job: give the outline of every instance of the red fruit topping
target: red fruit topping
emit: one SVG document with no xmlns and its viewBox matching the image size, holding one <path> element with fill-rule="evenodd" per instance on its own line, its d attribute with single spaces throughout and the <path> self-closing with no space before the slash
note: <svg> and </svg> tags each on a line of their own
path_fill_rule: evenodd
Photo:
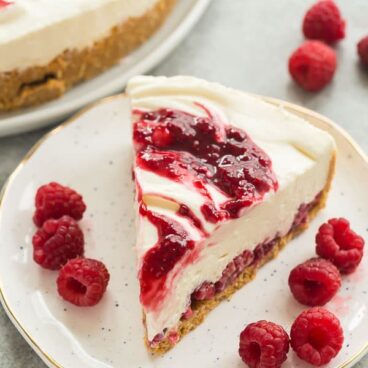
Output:
<svg viewBox="0 0 368 368">
<path fill-rule="evenodd" d="M 5 8 L 13 3 L 11 3 L 11 2 L 3 0 L 0 0 L 0 11 L 4 8 Z"/>
<path fill-rule="evenodd" d="M 308 203 L 304 203 L 300 205 L 297 214 L 295 215 L 291 229 L 293 229 L 298 226 L 305 225 L 308 223 L 309 215 L 310 211 L 320 200 L 322 193 L 323 192 L 319 192 L 312 201 Z"/>
<path fill-rule="evenodd" d="M 149 342 L 149 345 L 153 348 L 157 347 L 159 345 L 160 341 L 162 341 L 165 336 L 163 333 L 160 333 L 156 335 L 155 336 L 152 340 L 152 341 Z"/>
<path fill-rule="evenodd" d="M 338 269 L 330 262 L 324 259 L 313 258 L 295 267 L 291 272 L 289 276 L 289 287 L 296 300 L 303 304 L 311 306 L 322 306 L 331 300 L 341 286 L 341 278 Z"/>
<path fill-rule="evenodd" d="M 172 331 L 168 333 L 168 339 L 171 345 L 174 345 L 179 341 L 180 337 L 179 333 L 176 331 Z"/>
<path fill-rule="evenodd" d="M 339 9 L 333 0 L 323 0 L 318 2 L 309 9 L 304 18 L 303 25 L 303 32 L 306 38 L 322 40 L 328 43 L 332 43 L 345 37 L 345 28 L 346 24 L 344 19 L 342 17 Z"/>
<path fill-rule="evenodd" d="M 291 346 L 299 358 L 315 366 L 320 366 L 328 363 L 340 352 L 344 340 L 343 333 L 340 323 L 334 314 L 321 307 L 316 307 L 305 311 L 300 314 L 292 325 L 290 334 L 291 342 Z"/>
<path fill-rule="evenodd" d="M 275 323 L 264 321 L 261 321 L 249 324 L 242 332 L 240 336 L 239 354 L 243 361 L 251 368 L 279 368 L 286 359 L 289 348 L 289 337 L 283 328 Z"/>
<path fill-rule="evenodd" d="M 243 253 L 233 259 L 226 267 L 222 274 L 222 277 L 215 284 L 216 292 L 221 292 L 229 285 L 235 281 L 238 276 L 242 273 L 245 268 L 251 264 L 254 260 L 254 253 L 246 249 Z"/>
<path fill-rule="evenodd" d="M 155 128 L 152 134 L 152 142 L 155 146 L 160 147 L 167 147 L 171 142 L 171 134 L 169 130 L 165 127 L 161 126 L 157 126 L 159 127 Z"/>
<path fill-rule="evenodd" d="M 275 174 L 273 173 L 271 160 L 263 150 L 257 146 L 245 132 L 220 121 L 218 117 L 212 116 L 208 110 L 202 107 L 208 116 L 201 117 L 177 110 L 162 109 L 148 113 L 137 111 L 133 112 L 138 116 L 138 120 L 134 125 L 134 140 L 137 151 L 137 166 L 151 171 L 175 181 L 188 181 L 193 182 L 195 187 L 205 198 L 206 202 L 202 207 L 202 212 L 208 221 L 217 222 L 225 219 L 238 217 L 240 210 L 251 205 L 255 202 L 261 200 L 266 193 L 271 190 L 276 190 L 278 186 Z M 212 199 L 205 186 L 209 182 L 230 197 L 220 208 L 216 208 Z"/>
<path fill-rule="evenodd" d="M 360 263 L 363 256 L 364 243 L 364 239 L 353 231 L 350 227 L 349 221 L 343 218 L 335 218 L 330 220 L 326 223 L 322 224 L 316 236 L 316 253 L 320 256 L 331 261 L 339 269 L 341 273 L 348 274 L 354 272 Z"/>
<path fill-rule="evenodd" d="M 292 54 L 289 60 L 289 71 L 294 81 L 307 91 L 318 91 L 325 87 L 332 79 L 336 70 L 337 62 L 335 51 L 333 49 L 319 41 L 306 41 Z"/>
<path fill-rule="evenodd" d="M 58 293 L 67 301 L 78 306 L 95 306 L 101 299 L 106 290 L 110 278 L 109 273 L 105 266 L 102 262 L 96 260 L 84 258 L 76 258 L 65 264 L 59 272 L 57 283 Z"/>
<path fill-rule="evenodd" d="M 360 40 L 360 41 L 357 46 L 359 56 L 361 61 L 364 65 L 368 66 L 368 36 L 367 36 Z"/>
<path fill-rule="evenodd" d="M 86 209 L 86 205 L 83 201 L 82 196 L 72 189 L 61 185 L 55 182 L 50 183 L 42 186 L 38 189 L 35 200 L 36 210 L 34 214 L 33 220 L 36 225 L 40 227 L 47 220 L 51 218 L 56 219 L 66 215 L 68 215 L 76 220 L 80 220 L 82 218 L 83 214 Z"/>
<path fill-rule="evenodd" d="M 192 298 L 195 300 L 201 301 L 202 300 L 208 300 L 214 297 L 215 293 L 215 287 L 213 283 L 205 282 L 192 294 Z"/>
<path fill-rule="evenodd" d="M 274 238 L 274 239 L 265 243 L 260 243 L 262 244 L 257 245 L 254 251 L 254 259 L 256 263 L 259 263 L 263 261 L 267 255 L 271 252 L 279 238 Z"/>
<path fill-rule="evenodd" d="M 243 253 L 236 257 L 230 262 L 228 264 L 222 274 L 221 278 L 214 284 L 209 282 L 205 282 L 198 288 L 193 292 L 192 297 L 193 300 L 208 300 L 214 297 L 215 294 L 221 292 L 229 285 L 234 282 L 239 275 L 243 272 L 243 270 L 253 262 L 254 258 L 253 252 L 246 250 Z"/>
<path fill-rule="evenodd" d="M 46 221 L 43 225 L 34 235 L 32 240 L 33 246 L 33 257 L 35 262 L 45 268 L 55 270 L 61 268 L 68 260 L 84 255 L 84 237 L 82 232 L 76 221 L 72 218 L 68 216 L 64 216 L 57 220 L 51 219 Z"/>
<path fill-rule="evenodd" d="M 190 319 L 193 315 L 194 313 L 191 307 L 187 307 L 189 308 L 183 313 L 182 318 L 182 319 L 186 320 Z"/>
<path fill-rule="evenodd" d="M 146 307 L 151 306 L 152 309 L 161 301 L 162 297 L 166 290 L 165 285 L 167 275 L 181 259 L 185 256 L 188 251 L 193 250 L 194 246 L 194 241 L 190 239 L 189 235 L 180 223 L 163 215 L 155 213 L 146 209 L 144 205 L 141 205 L 140 210 L 141 215 L 146 217 L 157 229 L 158 235 L 158 243 L 145 254 L 140 272 L 141 301 Z"/>
</svg>

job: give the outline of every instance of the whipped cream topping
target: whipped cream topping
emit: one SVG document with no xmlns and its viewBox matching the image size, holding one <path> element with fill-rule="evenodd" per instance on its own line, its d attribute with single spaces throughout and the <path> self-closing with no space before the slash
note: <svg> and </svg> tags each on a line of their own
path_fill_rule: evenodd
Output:
<svg viewBox="0 0 368 368">
<path fill-rule="evenodd" d="M 0 58 L 0 73 L 34 66 L 41 66 L 47 64 L 58 55 L 66 50 L 81 49 L 92 45 L 96 41 L 108 35 L 113 27 L 122 23 L 130 17 L 138 17 L 142 15 L 154 6 L 157 0 L 64 0 L 60 1 L 52 0 L 15 0 L 8 1 L 9 5 L 0 7 L 0 55 L 5 56 Z"/>
<path fill-rule="evenodd" d="M 134 169 L 136 181 L 140 188 L 142 200 L 150 211 L 160 213 L 181 223 L 196 244 L 199 254 L 194 262 L 188 263 L 186 259 L 177 263 L 167 278 L 167 291 L 158 309 L 145 308 L 148 339 L 151 340 L 165 328 L 171 328 L 175 326 L 189 305 L 191 293 L 205 281 L 217 282 L 227 264 L 246 249 L 252 250 L 259 244 L 287 233 L 301 204 L 311 202 L 326 184 L 331 159 L 335 151 L 333 139 L 326 133 L 312 126 L 302 119 L 289 113 L 282 108 L 273 106 L 247 94 L 212 83 L 189 77 L 136 77 L 129 82 L 127 91 L 131 99 L 132 108 L 147 111 L 155 111 L 161 108 L 178 110 L 198 116 L 206 116 L 200 105 L 217 115 L 220 121 L 224 121 L 248 133 L 253 141 L 269 155 L 279 186 L 278 190 L 267 193 L 261 202 L 249 208 L 238 218 L 215 224 L 206 221 L 200 211 L 205 199 L 186 183 L 178 183 L 137 166 Z M 138 270 L 142 265 L 142 260 L 146 252 L 156 245 L 158 240 L 157 229 L 145 217 L 138 214 L 138 231 L 137 238 Z M 207 233 L 202 235 L 191 222 L 177 215 L 178 204 L 185 204 L 201 221 Z M 226 197 L 216 187 L 209 185 L 212 195 L 221 203 Z"/>
</svg>

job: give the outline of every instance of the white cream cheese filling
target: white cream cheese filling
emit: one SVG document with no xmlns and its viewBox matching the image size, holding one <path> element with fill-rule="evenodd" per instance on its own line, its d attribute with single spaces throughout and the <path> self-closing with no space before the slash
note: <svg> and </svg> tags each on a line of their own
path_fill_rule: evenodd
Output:
<svg viewBox="0 0 368 368">
<path fill-rule="evenodd" d="M 12 4 L 0 10 L 0 73 L 29 67 L 46 65 L 58 55 L 67 50 L 81 49 L 91 46 L 94 42 L 107 36 L 113 27 L 122 23 L 131 17 L 137 17 L 141 16 L 155 5 L 158 0 L 29 0 L 15 0 Z"/>
</svg>

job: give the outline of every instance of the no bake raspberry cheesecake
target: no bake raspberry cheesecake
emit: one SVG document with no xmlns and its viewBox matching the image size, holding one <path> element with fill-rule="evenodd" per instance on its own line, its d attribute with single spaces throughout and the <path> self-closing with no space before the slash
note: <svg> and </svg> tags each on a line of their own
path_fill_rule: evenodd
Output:
<svg viewBox="0 0 368 368">
<path fill-rule="evenodd" d="M 65 0 L 61 1 L 51 0 L 0 0 L 0 111 L 8 110 L 38 104 L 58 97 L 75 84 L 88 79 L 117 63 L 121 58 L 143 43 L 157 30 L 171 10 L 176 0 Z"/>
<path fill-rule="evenodd" d="M 206 314 L 222 300 L 228 297 L 254 277 L 256 270 L 267 261 L 275 256 L 284 244 L 306 227 L 310 219 L 324 206 L 334 171 L 335 147 L 333 139 L 327 134 L 300 118 L 250 95 L 212 83 L 190 77 L 134 77 L 128 85 L 127 92 L 131 99 L 133 127 L 133 140 L 135 149 L 134 178 L 136 186 L 138 271 L 140 286 L 140 298 L 144 313 L 147 345 L 152 352 L 165 352 L 178 342 L 180 338 L 201 323 Z"/>
</svg>

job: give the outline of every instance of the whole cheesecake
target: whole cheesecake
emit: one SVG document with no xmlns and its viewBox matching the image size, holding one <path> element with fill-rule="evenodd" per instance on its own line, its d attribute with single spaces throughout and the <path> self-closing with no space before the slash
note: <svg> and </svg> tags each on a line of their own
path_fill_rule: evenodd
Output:
<svg viewBox="0 0 368 368">
<path fill-rule="evenodd" d="M 37 104 L 59 97 L 72 86 L 94 76 L 115 64 L 123 57 L 147 40 L 160 26 L 177 0 L 61 0 L 0 0 L 0 111 L 4 111 Z"/>
<path fill-rule="evenodd" d="M 147 346 L 154 352 L 165 352 L 177 343 L 180 338 L 199 324 L 210 310 L 253 278 L 258 268 L 276 255 L 287 242 L 304 229 L 312 218 L 324 206 L 333 176 L 335 159 L 335 143 L 330 135 L 280 107 L 276 107 L 248 94 L 190 77 L 135 77 L 129 82 L 127 90 L 132 105 L 133 144 L 135 149 L 134 178 L 136 186 L 138 275 L 140 286 L 140 298 L 144 313 Z"/>
</svg>

